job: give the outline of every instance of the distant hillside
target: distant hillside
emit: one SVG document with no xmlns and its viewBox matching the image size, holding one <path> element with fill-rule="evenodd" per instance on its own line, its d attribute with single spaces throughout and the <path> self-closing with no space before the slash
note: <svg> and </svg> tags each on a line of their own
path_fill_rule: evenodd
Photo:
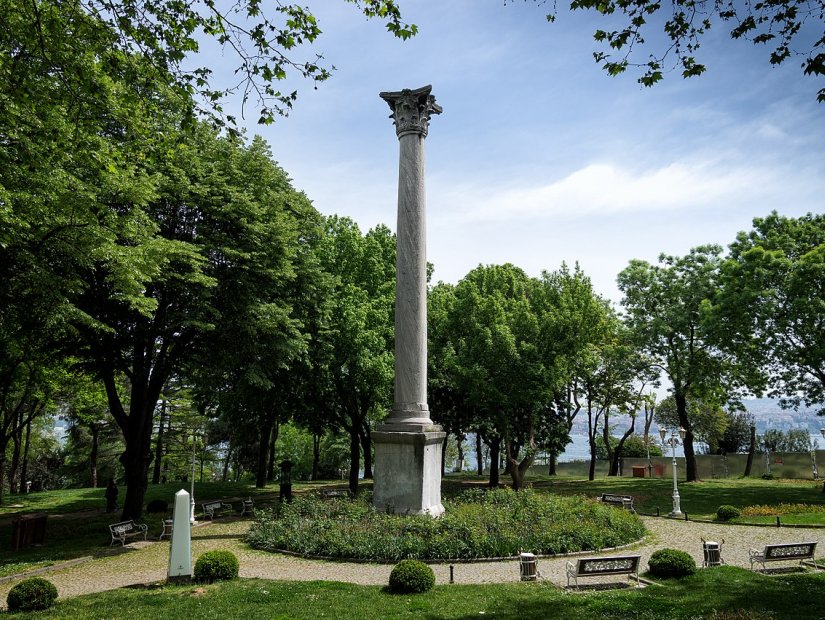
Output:
<svg viewBox="0 0 825 620">
<path fill-rule="evenodd" d="M 762 433 L 768 429 L 776 429 L 785 431 L 799 428 L 808 430 L 815 436 L 819 437 L 821 428 L 825 428 L 825 417 L 816 416 L 817 409 L 801 407 L 798 411 L 783 409 L 779 406 L 779 401 L 775 399 L 762 398 L 743 400 L 743 404 L 749 413 L 753 414 L 757 428 L 757 433 Z M 617 432 L 625 429 L 631 424 L 628 416 L 612 414 L 610 418 L 611 427 L 615 428 Z M 587 434 L 587 420 L 586 413 L 582 412 L 577 417 L 574 424 L 573 434 Z M 636 427 L 638 434 L 642 431 L 642 421 L 638 417 Z M 654 433 L 656 426 L 654 422 Z"/>
<path fill-rule="evenodd" d="M 794 428 L 806 429 L 815 434 L 819 435 L 819 429 L 825 427 L 825 418 L 816 415 L 817 409 L 801 406 L 798 411 L 780 408 L 778 400 L 766 398 L 743 400 L 743 404 L 749 413 L 753 414 L 757 427 L 757 432 L 763 432 L 767 429 L 773 429 L 786 430 Z"/>
</svg>

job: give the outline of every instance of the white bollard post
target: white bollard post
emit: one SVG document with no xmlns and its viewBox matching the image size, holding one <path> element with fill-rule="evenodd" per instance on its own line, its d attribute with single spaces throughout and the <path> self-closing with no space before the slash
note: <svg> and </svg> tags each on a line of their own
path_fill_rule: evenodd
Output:
<svg viewBox="0 0 825 620">
<path fill-rule="evenodd" d="M 191 580 L 193 573 L 192 569 L 191 546 L 190 501 L 190 495 L 183 489 L 175 494 L 173 513 L 173 530 L 171 538 L 170 555 L 167 578 L 170 581 L 187 582 Z"/>
</svg>

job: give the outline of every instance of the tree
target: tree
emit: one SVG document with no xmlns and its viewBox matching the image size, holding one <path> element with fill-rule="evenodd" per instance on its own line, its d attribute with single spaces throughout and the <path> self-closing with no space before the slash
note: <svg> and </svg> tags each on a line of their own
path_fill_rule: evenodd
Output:
<svg viewBox="0 0 825 620">
<path fill-rule="evenodd" d="M 790 429 L 786 432 L 776 429 L 767 429 L 763 435 L 759 437 L 759 448 L 767 452 L 810 452 L 813 448 L 813 443 L 807 430 L 801 429 Z"/>
<path fill-rule="evenodd" d="M 638 344 L 670 381 L 679 426 L 686 430 L 684 445 L 687 481 L 698 480 L 693 443 L 695 434 L 694 421 L 688 410 L 688 399 L 719 403 L 723 396 L 734 392 L 744 381 L 747 366 L 721 348 L 721 329 L 712 308 L 719 290 L 720 249 L 717 245 L 695 248 L 685 257 L 659 256 L 660 265 L 654 266 L 644 261 L 634 260 L 618 276 L 619 289 L 625 294 L 622 303 L 626 311 L 626 320 Z"/>
<path fill-rule="evenodd" d="M 718 310 L 724 321 L 730 325 L 734 337 L 730 346 L 754 365 L 763 368 L 768 376 L 772 396 L 781 397 L 783 406 L 797 406 L 801 403 L 823 406 L 820 415 L 825 414 L 825 331 L 822 327 L 825 316 L 825 216 L 809 214 L 796 219 L 783 217 L 774 212 L 767 217 L 754 219 L 752 231 L 740 233 L 730 248 L 730 257 L 723 265 L 722 276 L 723 293 L 719 298 Z"/>
<path fill-rule="evenodd" d="M 451 344 L 448 373 L 465 411 L 470 411 L 475 423 L 475 429 L 489 445 L 491 463 L 490 486 L 498 486 L 500 449 L 504 448 L 514 489 L 523 487 L 525 473 L 534 459 L 541 433 L 546 427 L 545 416 L 547 407 L 552 401 L 554 382 L 541 356 L 540 288 L 538 283 L 512 264 L 478 266 L 464 277 L 454 289 L 455 301 L 451 304 L 448 331 Z"/>
<path fill-rule="evenodd" d="M 581 410 L 581 404 L 575 397 L 580 377 L 577 373 L 582 367 L 580 362 L 586 358 L 589 348 L 600 343 L 604 335 L 603 330 L 607 305 L 594 291 L 590 280 L 576 263 L 572 271 L 565 263 L 557 270 L 552 272 L 544 271 L 541 277 L 540 300 L 541 319 L 540 352 L 546 366 L 551 369 L 557 384 L 553 393 L 552 406 L 546 409 L 554 414 L 548 422 L 551 428 L 542 434 L 541 447 L 548 450 L 550 458 L 550 475 L 554 475 L 556 459 L 570 441 L 570 433 L 575 419 Z M 559 425 L 556 430 L 551 429 L 554 424 Z"/>
<path fill-rule="evenodd" d="M 724 409 L 716 401 L 690 397 L 687 401 L 687 414 L 691 421 L 694 438 L 699 441 L 706 443 L 710 454 L 715 454 L 719 453 L 720 444 L 727 430 L 731 419 Z M 656 414 L 656 421 L 660 427 L 675 428 L 679 427 L 679 417 L 677 412 L 676 401 L 672 395 L 660 401 Z"/>
<path fill-rule="evenodd" d="M 801 66 L 805 75 L 825 76 L 825 37 L 823 33 L 823 19 L 825 4 L 820 0 L 797 2 L 793 0 L 778 0 L 774 2 L 746 2 L 742 4 L 687 0 L 674 0 L 667 10 L 654 0 L 640 0 L 635 2 L 584 0 L 572 0 L 570 9 L 595 11 L 610 20 L 610 27 L 595 30 L 594 39 L 608 50 L 594 52 L 594 59 L 611 75 L 621 74 L 630 67 L 642 69 L 638 82 L 649 87 L 661 80 L 666 72 L 677 69 L 684 78 L 701 75 L 706 69 L 705 64 L 697 61 L 697 51 L 715 22 L 731 25 L 730 38 L 749 40 L 756 45 L 767 45 L 772 48 L 769 57 L 770 65 L 778 65 L 793 57 L 804 57 Z M 657 41 L 652 45 L 662 45 L 656 51 L 644 50 L 648 38 Z M 818 101 L 825 102 L 825 88 L 818 91 Z M 547 15 L 548 21 L 555 21 L 554 12 Z"/>
<path fill-rule="evenodd" d="M 244 0 L 230 4 L 204 0 L 183 3 L 158 0 L 40 0 L 35 2 L 1 0 L 0 11 L 5 20 L 21 20 L 29 25 L 34 39 L 40 39 L 35 53 L 48 63 L 61 58 L 64 53 L 85 60 L 89 51 L 78 31 L 91 21 L 100 25 L 91 36 L 95 48 L 108 49 L 116 55 L 140 54 L 153 75 L 166 83 L 173 97 L 190 105 L 190 111 L 208 112 L 217 122 L 235 124 L 235 119 L 223 111 L 224 100 L 231 95 L 240 97 L 242 112 L 249 102 L 257 107 L 259 123 L 269 123 L 278 115 L 286 115 L 297 98 L 297 91 L 281 91 L 278 83 L 297 77 L 306 79 L 317 85 L 328 79 L 333 71 L 320 54 L 301 59 L 299 47 L 315 43 L 323 31 L 309 8 L 290 2 L 264 6 L 259 0 Z M 396 0 L 346 0 L 367 17 L 379 19 L 394 36 L 405 39 L 415 35 L 417 28 L 403 20 Z M 209 66 L 198 66 L 196 56 L 201 46 L 218 45 L 223 54 L 237 63 L 234 74 L 237 78 L 230 87 L 219 86 L 223 79 L 215 79 Z M 81 93 L 74 71 L 79 65 L 70 64 L 59 87 L 76 96 Z M 50 27 L 57 17 L 65 31 L 67 47 L 53 45 Z M 67 18 L 69 13 L 80 19 Z"/>
<path fill-rule="evenodd" d="M 649 363 L 637 354 L 626 330 L 616 314 L 606 305 L 599 328 L 599 338 L 594 340 L 581 359 L 577 369 L 577 398 L 584 398 L 588 419 L 588 435 L 591 455 L 588 479 L 594 479 L 597 450 L 597 439 L 600 426 L 602 433 L 602 443 L 606 451 L 606 458 L 610 461 L 609 475 L 618 475 L 618 465 L 623 443 L 635 432 L 635 419 L 637 406 L 641 396 L 641 389 L 637 389 L 635 384 L 639 377 L 649 373 Z M 616 444 L 616 453 L 610 442 L 610 414 L 613 410 L 628 413 L 631 418 L 631 425 Z"/>
<path fill-rule="evenodd" d="M 102 486 L 98 471 L 99 456 L 102 443 L 111 443 L 113 431 L 108 408 L 107 397 L 102 385 L 87 374 L 74 374 L 70 391 L 64 401 L 65 411 L 64 416 L 70 424 L 68 432 L 73 453 L 82 449 L 88 450 L 86 454 L 76 456 L 76 460 L 85 465 L 87 476 L 83 476 L 92 488 Z"/>
<path fill-rule="evenodd" d="M 727 424 L 718 446 L 719 450 L 723 453 L 738 453 L 743 452 L 749 447 L 750 439 L 751 427 L 754 423 L 752 415 L 746 412 L 729 409 L 725 412 L 727 419 Z"/>
<path fill-rule="evenodd" d="M 329 217 L 325 223 L 325 233 L 319 245 L 318 254 L 321 265 L 332 276 L 329 322 L 317 342 L 318 349 L 313 358 L 319 369 L 316 387 L 326 398 L 325 410 L 330 427 L 346 430 L 350 443 L 349 489 L 354 495 L 358 489 L 358 478 L 362 452 L 365 460 L 365 476 L 369 468 L 371 453 L 369 434 L 371 420 L 377 421 L 383 418 L 391 405 L 394 370 L 393 331 L 393 314 L 395 294 L 395 236 L 384 226 L 379 226 L 363 235 L 357 225 L 349 218 Z"/>
</svg>

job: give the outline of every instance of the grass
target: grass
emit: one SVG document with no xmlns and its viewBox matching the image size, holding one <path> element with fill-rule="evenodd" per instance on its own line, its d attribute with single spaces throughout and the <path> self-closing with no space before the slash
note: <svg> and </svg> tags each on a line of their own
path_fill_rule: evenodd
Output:
<svg viewBox="0 0 825 620">
<path fill-rule="evenodd" d="M 110 552 L 107 524 L 119 520 L 119 514 L 103 515 L 103 489 L 72 489 L 5 496 L 0 511 L 0 520 L 4 515 L 8 518 L 0 524 L 0 577 L 83 556 L 101 556 Z M 679 482 L 682 509 L 692 518 L 714 519 L 717 507 L 725 503 L 743 508 L 747 506 L 776 506 L 783 524 L 825 525 L 825 512 L 798 512 L 794 505 L 805 505 L 825 509 L 825 495 L 821 491 L 821 483 L 812 481 L 766 480 L 749 478 L 717 480 L 692 483 Z M 636 505 L 641 513 L 655 514 L 657 506 L 665 514 L 671 507 L 672 482 L 668 479 L 614 478 L 599 478 L 594 481 L 551 478 L 545 476 L 532 479 L 535 492 L 597 497 L 603 492 L 632 494 L 636 499 Z M 46 543 L 43 547 L 27 549 L 13 554 L 5 552 L 11 548 L 12 527 L 9 519 L 15 514 L 41 511 L 48 513 Z M 196 500 L 268 495 L 272 497 L 278 494 L 277 484 L 259 490 L 250 484 L 204 482 L 195 484 Z M 449 476 L 443 480 L 443 495 L 449 496 L 469 487 L 486 487 L 486 478 L 463 474 L 459 477 Z M 189 486 L 185 482 L 175 482 L 162 485 L 149 485 L 146 502 L 156 498 L 170 501 L 176 491 Z M 775 524 L 776 514 L 742 516 L 737 522 Z M 297 483 L 292 487 L 297 493 L 332 484 L 327 481 L 315 483 Z M 145 521 L 150 527 L 150 537 L 160 534 L 160 518 L 147 515 Z M 66 514 L 79 511 L 98 511 L 94 514 L 84 514 L 82 519 Z M 126 492 L 121 488 L 121 500 Z"/>
<path fill-rule="evenodd" d="M 0 577 L 19 573 L 84 556 L 100 557 L 112 553 L 107 525 L 120 520 L 120 513 L 105 514 L 103 510 L 105 503 L 103 496 L 104 489 L 74 489 L 37 492 L 24 495 L 4 496 L 4 504 L 0 509 L 0 518 L 6 517 L 0 524 L 0 563 Z M 38 547 L 32 547 L 11 554 L 4 552 L 12 548 L 13 527 L 10 519 L 18 513 L 43 512 L 48 513 L 45 545 Z M 259 490 L 250 484 L 203 482 L 195 485 L 196 500 L 270 496 L 278 494 L 278 485 L 271 485 Z M 162 499 L 171 504 L 175 493 L 182 488 L 189 489 L 188 483 L 174 482 L 160 485 L 150 485 L 145 500 Z M 161 515 L 144 515 L 141 521 L 149 526 L 149 537 L 157 538 L 162 530 Z M 312 488 L 313 484 L 295 485 L 296 490 Z M 120 500 L 125 495 L 125 489 L 121 489 Z"/>
<path fill-rule="evenodd" d="M 438 585 L 428 594 L 393 596 L 380 587 L 327 582 L 295 582 L 246 579 L 205 586 L 161 586 L 145 588 L 129 588 L 62 600 L 51 610 L 34 614 L 8 614 L 9 619 L 26 617 L 86 619 L 99 618 L 189 617 L 202 619 L 343 618 L 351 619 L 400 618 L 452 619 L 487 618 L 522 620 L 556 618 L 575 619 L 642 619 L 659 620 L 705 618 L 721 620 L 746 619 L 822 619 L 821 593 L 825 584 L 825 574 L 808 573 L 766 577 L 734 566 L 700 570 L 688 579 L 667 581 L 664 586 L 591 592 L 567 593 L 545 583 L 524 583 L 493 585 Z"/>
<path fill-rule="evenodd" d="M 43 512 L 55 514 L 92 510 L 103 510 L 105 506 L 104 488 L 90 489 L 75 489 L 55 490 L 3 496 L 3 503 L 0 507 L 0 517 L 31 512 Z M 251 483 L 217 482 L 195 482 L 195 491 L 196 501 L 212 499 L 243 498 L 277 494 L 279 490 L 278 484 L 271 484 L 262 489 L 258 489 Z M 144 500 L 145 504 L 155 499 L 167 501 L 171 506 L 175 493 L 182 489 L 190 491 L 190 483 L 179 481 L 149 486 Z M 293 490 L 297 492 L 315 487 L 322 483 L 302 483 L 293 485 Z M 121 486 L 118 499 L 121 505 L 125 497 L 126 488 Z"/>
<path fill-rule="evenodd" d="M 800 480 L 767 480 L 748 478 L 735 479 L 721 479 L 689 483 L 682 481 L 678 484 L 682 510 L 692 518 L 714 519 L 719 505 L 727 504 L 742 508 L 747 506 L 766 505 L 772 506 L 802 504 L 825 507 L 825 495 L 820 482 Z M 593 481 L 581 480 L 556 480 L 545 476 L 533 481 L 533 487 L 538 491 L 554 492 L 567 495 L 580 494 L 594 498 L 606 492 L 633 495 L 635 508 L 642 514 L 656 514 L 657 507 L 663 515 L 672 509 L 672 480 L 666 479 L 631 478 L 601 478 Z M 825 512 L 812 512 L 796 517 L 799 523 L 812 524 L 825 524 Z M 739 518 L 736 522 L 775 523 L 775 516 Z M 794 513 L 783 513 L 782 522 L 786 522 L 785 515 Z"/>
</svg>

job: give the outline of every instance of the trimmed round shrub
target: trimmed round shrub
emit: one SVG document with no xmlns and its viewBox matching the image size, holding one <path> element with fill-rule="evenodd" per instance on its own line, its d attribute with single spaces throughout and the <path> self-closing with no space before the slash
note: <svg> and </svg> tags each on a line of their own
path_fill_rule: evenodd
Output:
<svg viewBox="0 0 825 620">
<path fill-rule="evenodd" d="M 45 579 L 37 577 L 33 577 L 24 580 L 17 584 L 8 592 L 7 599 L 7 604 L 9 612 L 44 610 L 50 608 L 54 603 L 58 595 L 56 587 L 50 582 Z"/>
<path fill-rule="evenodd" d="M 649 561 L 649 571 L 652 576 L 660 578 L 680 578 L 688 576 L 696 572 L 696 564 L 694 559 L 686 552 L 679 550 L 666 548 L 658 550 L 653 553 Z"/>
<path fill-rule="evenodd" d="M 151 514 L 160 513 L 166 513 L 168 510 L 168 504 L 166 501 L 159 499 L 154 499 L 147 504 L 146 512 Z"/>
<path fill-rule="evenodd" d="M 717 510 L 717 520 L 722 521 L 728 521 L 732 519 L 737 518 L 741 516 L 741 511 L 737 507 L 730 505 L 721 505 Z"/>
<path fill-rule="evenodd" d="M 416 560 L 411 560 L 403 560 L 396 565 L 391 572 L 389 580 L 389 590 L 394 593 L 401 594 L 423 593 L 432 589 L 435 583 L 435 577 L 432 568 L 423 562 Z"/>
<path fill-rule="evenodd" d="M 218 581 L 230 580 L 238 577 L 239 571 L 239 562 L 235 555 L 229 551 L 225 550 L 212 550 L 204 553 L 197 559 L 194 569 L 194 578 L 196 582 L 203 583 L 212 583 Z"/>
</svg>

